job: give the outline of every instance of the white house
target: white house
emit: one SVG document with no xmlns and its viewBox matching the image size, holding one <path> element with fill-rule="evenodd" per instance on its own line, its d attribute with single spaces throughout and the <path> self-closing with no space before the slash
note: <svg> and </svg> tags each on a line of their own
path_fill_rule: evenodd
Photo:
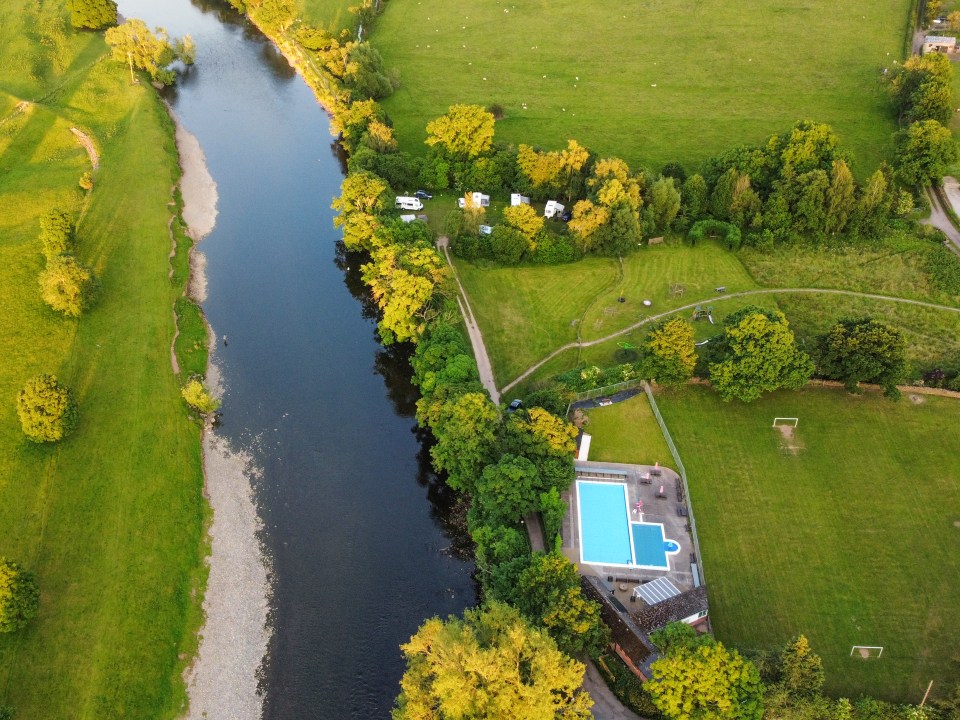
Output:
<svg viewBox="0 0 960 720">
<path fill-rule="evenodd" d="M 510 197 L 511 201 L 511 206 L 518 206 L 524 204 L 530 205 L 530 198 L 522 195 L 518 193 L 512 193 Z"/>
<path fill-rule="evenodd" d="M 922 54 L 926 54 L 931 52 L 950 53 L 956 52 L 957 48 L 957 38 L 948 36 L 925 36 L 922 47 Z"/>
<path fill-rule="evenodd" d="M 490 196 L 477 192 L 470 193 L 474 206 L 479 207 L 488 207 L 490 203 Z M 466 201 L 464 197 L 460 197 L 458 200 L 458 207 L 464 209 L 466 205 Z"/>
<path fill-rule="evenodd" d="M 562 216 L 565 209 L 565 206 L 553 200 L 549 200 L 546 204 L 544 212 L 544 217 L 551 218 Z"/>
</svg>

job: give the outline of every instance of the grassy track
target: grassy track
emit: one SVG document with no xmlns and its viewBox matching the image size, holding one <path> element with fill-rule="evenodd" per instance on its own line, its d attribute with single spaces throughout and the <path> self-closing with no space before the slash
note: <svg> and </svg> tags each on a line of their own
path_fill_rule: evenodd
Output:
<svg viewBox="0 0 960 720">
<path fill-rule="evenodd" d="M 895 404 L 873 393 L 856 398 L 839 391 L 819 390 L 775 394 L 753 404 L 724 403 L 706 388 L 690 388 L 658 395 L 659 405 L 687 467 L 710 593 L 712 622 L 719 638 L 745 648 L 773 648 L 802 631 L 825 661 L 828 691 L 853 697 L 863 692 L 884 698 L 918 701 L 931 678 L 943 690 L 956 675 L 953 663 L 960 634 L 954 619 L 960 570 L 960 462 L 949 438 L 960 421 L 960 401 L 926 396 L 919 405 L 907 399 Z M 770 427 L 774 416 L 799 416 L 795 453 L 783 450 L 779 433 Z M 885 646 L 883 659 L 866 662 L 848 658 L 852 644 Z"/>
<path fill-rule="evenodd" d="M 767 0 L 747 4 L 710 0 L 632 2 L 556 0 L 546 3 L 475 3 L 469 6 L 444 0 L 390 0 L 372 38 L 388 66 L 400 68 L 402 87 L 385 104 L 405 148 L 423 147 L 424 125 L 454 103 L 501 104 L 507 112 L 496 128 L 499 139 L 559 149 L 571 136 L 600 154 L 620 156 L 634 164 L 657 168 L 672 160 L 691 165 L 738 144 L 759 142 L 805 118 L 832 124 L 853 156 L 856 173 L 861 176 L 876 167 L 889 150 L 893 121 L 879 71 L 900 58 L 910 1 L 894 0 L 869 5 L 812 0 L 789 3 Z"/>
<path fill-rule="evenodd" d="M 100 59 L 106 49 L 97 35 L 64 33 L 41 45 L 40 29 L 66 14 L 58 3 L 14 2 L 0 10 L 0 198 L 0 352 L 5 361 L 0 368 L 0 554 L 19 559 L 38 573 L 42 590 L 40 615 L 22 632 L 0 637 L 0 703 L 15 706 L 17 720 L 56 718 L 174 718 L 184 699 L 180 670 L 193 648 L 198 615 L 203 519 L 198 426 L 188 420 L 171 367 L 172 304 L 179 291 L 168 275 L 170 192 L 177 176 L 171 122 L 147 84 L 131 87 L 124 68 Z M 96 269 L 104 286 L 98 304 L 78 322 L 64 320 L 40 303 L 36 279 L 42 263 L 36 238 L 38 216 L 55 205 L 83 215 L 78 234 L 78 256 Z M 22 439 L 12 398 L 26 378 L 41 372 L 54 372 L 78 392 L 82 418 L 76 433 L 58 446 L 38 448 Z M 95 188 L 87 203 L 76 183 L 90 163 L 68 128 L 76 125 L 93 137 L 102 157 Z M 12 115 L 18 102 L 38 100 L 23 112 Z"/>
</svg>

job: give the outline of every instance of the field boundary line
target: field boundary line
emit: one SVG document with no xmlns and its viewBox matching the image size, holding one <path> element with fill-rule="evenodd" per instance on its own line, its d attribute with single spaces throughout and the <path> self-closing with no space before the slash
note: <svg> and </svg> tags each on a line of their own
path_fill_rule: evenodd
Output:
<svg viewBox="0 0 960 720">
<path fill-rule="evenodd" d="M 710 298 L 711 302 L 750 296 L 777 294 L 826 294 L 865 298 L 928 308 L 960 314 L 960 308 L 919 300 L 849 290 L 822 288 L 761 288 L 720 295 Z M 558 348 L 530 367 L 500 390 L 504 394 L 557 356 L 568 350 L 594 346 L 629 333 L 638 328 L 703 304 L 705 300 L 701 300 L 650 316 L 601 338 L 583 342 L 570 342 Z"/>
</svg>

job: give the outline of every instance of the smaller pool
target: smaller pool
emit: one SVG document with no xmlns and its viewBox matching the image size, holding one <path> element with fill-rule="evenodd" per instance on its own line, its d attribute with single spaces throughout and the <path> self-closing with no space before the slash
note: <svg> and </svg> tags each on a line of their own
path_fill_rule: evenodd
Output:
<svg viewBox="0 0 960 720">
<path fill-rule="evenodd" d="M 680 548 L 679 544 L 672 540 L 664 540 L 664 549 L 666 553 L 670 554 L 674 554 L 679 552 Z"/>
</svg>

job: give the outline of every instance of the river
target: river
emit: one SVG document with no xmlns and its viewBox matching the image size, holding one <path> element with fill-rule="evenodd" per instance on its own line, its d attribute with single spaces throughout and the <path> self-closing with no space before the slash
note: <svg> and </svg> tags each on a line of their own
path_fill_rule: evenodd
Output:
<svg viewBox="0 0 960 720">
<path fill-rule="evenodd" d="M 219 339 L 214 356 L 224 387 L 221 425 L 216 432 L 234 448 L 249 453 L 257 469 L 256 502 L 264 527 L 263 542 L 271 568 L 270 653 L 261 670 L 266 719 L 387 718 L 404 667 L 399 648 L 428 616 L 458 613 L 475 601 L 471 563 L 458 557 L 445 523 L 451 497 L 431 470 L 412 415 L 415 395 L 403 349 L 383 349 L 376 340 L 374 317 L 358 275 L 360 258 L 338 252 L 330 205 L 344 174 L 331 142 L 327 118 L 310 91 L 267 40 L 223 4 L 194 0 L 120 0 L 120 13 L 166 28 L 174 36 L 191 33 L 197 45 L 197 60 L 167 97 L 184 126 L 199 139 L 219 194 L 217 226 L 199 247 L 207 257 L 205 313 Z"/>
</svg>

